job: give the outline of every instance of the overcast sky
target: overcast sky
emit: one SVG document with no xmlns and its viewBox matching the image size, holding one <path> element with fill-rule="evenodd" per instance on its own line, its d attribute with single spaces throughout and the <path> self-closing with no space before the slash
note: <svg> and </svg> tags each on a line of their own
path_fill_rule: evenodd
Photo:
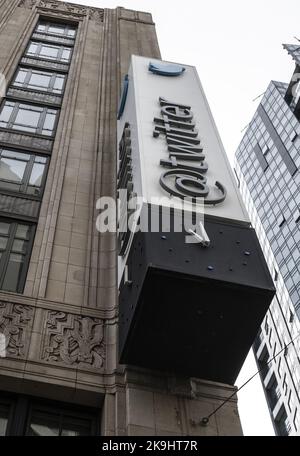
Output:
<svg viewBox="0 0 300 456">
<path fill-rule="evenodd" d="M 295 36 L 300 39 L 300 0 L 254 0 L 250 1 L 232 0 L 102 0 L 82 0 L 75 3 L 111 8 L 122 6 L 126 8 L 152 12 L 163 59 L 196 66 L 226 150 L 231 161 L 242 136 L 242 131 L 249 123 L 260 100 L 252 101 L 257 97 L 264 93 L 270 80 L 276 80 L 288 82 L 294 69 L 292 59 L 282 47 L 282 43 L 297 43 Z M 245 435 L 274 435 L 261 387 L 257 377 L 239 394 L 239 410 Z M 239 386 L 257 370 L 252 354 L 248 359 L 238 380 Z"/>
</svg>

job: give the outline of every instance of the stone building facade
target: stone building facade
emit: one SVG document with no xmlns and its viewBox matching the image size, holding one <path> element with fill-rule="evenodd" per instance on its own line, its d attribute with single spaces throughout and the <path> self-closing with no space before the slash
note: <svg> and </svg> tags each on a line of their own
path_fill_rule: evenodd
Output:
<svg viewBox="0 0 300 456">
<path fill-rule="evenodd" d="M 2 167 L 0 174 L 1 285 L 0 298 L 0 332 L 5 335 L 6 353 L 0 359 L 0 434 L 61 435 L 91 434 L 114 435 L 241 435 L 241 429 L 235 396 L 203 427 L 200 422 L 236 390 L 233 386 L 197 379 L 186 378 L 118 364 L 117 343 L 118 308 L 117 303 L 117 266 L 116 235 L 108 233 L 100 235 L 96 229 L 96 201 L 101 196 L 116 195 L 116 134 L 117 110 L 122 78 L 127 71 L 131 54 L 160 58 L 159 47 L 151 14 L 118 8 L 114 10 L 96 8 L 50 0 L 0 0 L 0 69 L 8 84 L 6 95 L 1 101 L 0 126 L 0 144 Z"/>
</svg>

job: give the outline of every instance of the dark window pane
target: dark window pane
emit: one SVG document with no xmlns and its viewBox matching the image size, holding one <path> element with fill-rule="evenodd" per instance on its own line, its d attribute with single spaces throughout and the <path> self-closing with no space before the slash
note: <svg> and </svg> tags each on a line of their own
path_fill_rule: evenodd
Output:
<svg viewBox="0 0 300 456">
<path fill-rule="evenodd" d="M 0 404 L 0 436 L 5 436 L 7 427 L 9 410 L 9 407 L 5 405 Z"/>
<path fill-rule="evenodd" d="M 16 232 L 16 238 L 27 239 L 29 238 L 29 234 L 30 228 L 28 225 L 18 224 Z"/>
<path fill-rule="evenodd" d="M 64 436 L 77 436 L 82 435 L 82 436 L 91 434 L 91 424 L 89 420 L 82 419 L 75 417 L 64 417 L 63 422 L 61 435 Z"/>
<path fill-rule="evenodd" d="M 27 245 L 27 242 L 25 240 L 16 239 L 13 243 L 12 250 L 13 252 L 24 253 L 25 253 Z"/>
<path fill-rule="evenodd" d="M 1 237 L 0 235 L 0 250 L 5 250 L 7 245 L 8 238 L 6 237 Z"/>
<path fill-rule="evenodd" d="M 46 413 L 35 411 L 32 416 L 29 430 L 27 435 L 38 436 L 59 436 L 59 416 L 54 415 Z"/>
<path fill-rule="evenodd" d="M 20 277 L 24 264 L 24 256 L 19 254 L 12 253 L 9 255 L 9 259 L 7 267 L 5 273 L 2 288 L 3 289 L 7 291 L 17 291 Z"/>
<path fill-rule="evenodd" d="M 0 234 L 8 234 L 9 232 L 10 224 L 5 222 L 0 221 Z"/>
</svg>

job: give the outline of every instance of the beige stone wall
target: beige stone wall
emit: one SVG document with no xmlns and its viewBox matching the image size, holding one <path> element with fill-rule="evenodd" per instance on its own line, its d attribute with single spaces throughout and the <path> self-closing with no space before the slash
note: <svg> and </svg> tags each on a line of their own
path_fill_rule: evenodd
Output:
<svg viewBox="0 0 300 456">
<path fill-rule="evenodd" d="M 189 379 L 184 380 L 187 389 L 182 391 L 170 386 L 170 382 L 176 385 L 177 379 L 167 379 L 155 374 L 121 369 L 117 364 L 117 323 L 116 240 L 114 234 L 99 235 L 96 229 L 96 201 L 101 196 L 116 195 L 116 114 L 122 78 L 127 72 L 131 53 L 158 58 L 160 54 L 151 14 L 121 9 L 103 11 L 51 1 L 35 0 L 4 1 L 0 3 L 0 41 L 6 44 L 0 48 L 0 67 L 9 79 L 14 72 L 40 14 L 54 18 L 58 17 L 78 21 L 78 33 L 55 141 L 25 288 L 23 295 L 0 292 L 0 321 L 9 336 L 8 357 L 0 359 L 0 390 L 4 389 L 88 405 L 99 406 L 103 403 L 102 432 L 107 435 L 167 434 L 174 435 L 234 435 L 240 433 L 235 401 L 228 403 L 206 429 L 197 424 L 201 416 L 211 410 L 233 389 L 230 387 L 205 383 L 197 392 Z M 75 354 L 67 343 L 70 337 L 77 342 Z M 82 344 L 81 335 L 87 343 Z"/>
</svg>

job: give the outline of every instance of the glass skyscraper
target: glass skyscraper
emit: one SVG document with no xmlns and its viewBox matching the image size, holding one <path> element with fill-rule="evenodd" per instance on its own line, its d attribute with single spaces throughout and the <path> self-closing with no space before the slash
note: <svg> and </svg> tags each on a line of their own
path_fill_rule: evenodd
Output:
<svg viewBox="0 0 300 456">
<path fill-rule="evenodd" d="M 255 228 L 276 286 L 276 295 L 260 329 L 253 348 L 273 423 L 277 435 L 300 435 L 300 257 L 300 113 L 300 45 L 283 45 L 296 63 L 296 68 L 289 84 L 275 81 L 271 81 L 255 114 L 236 152 L 235 168 L 239 186 L 252 223 Z"/>
</svg>

